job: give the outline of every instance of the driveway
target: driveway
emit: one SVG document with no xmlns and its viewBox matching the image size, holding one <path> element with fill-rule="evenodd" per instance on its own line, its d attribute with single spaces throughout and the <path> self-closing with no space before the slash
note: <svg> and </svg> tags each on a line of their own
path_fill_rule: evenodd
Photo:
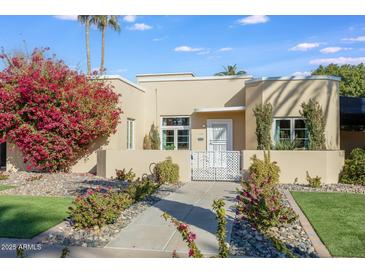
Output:
<svg viewBox="0 0 365 274">
<path fill-rule="evenodd" d="M 163 212 L 167 212 L 174 217 L 188 224 L 190 228 L 197 236 L 196 242 L 198 246 L 205 255 L 215 255 L 218 251 L 217 241 L 215 235 L 217 224 L 212 207 L 213 201 L 218 198 L 223 198 L 226 204 L 227 214 L 227 242 L 229 242 L 234 218 L 235 189 L 238 187 L 238 183 L 230 182 L 191 182 L 186 184 L 176 192 L 166 197 L 146 210 L 141 214 L 117 235 L 106 247 L 108 249 L 114 249 L 135 251 L 156 252 L 164 252 L 170 254 L 174 251 L 186 254 L 188 250 L 180 235 L 175 228 L 169 222 L 164 220 L 162 216 Z"/>
</svg>

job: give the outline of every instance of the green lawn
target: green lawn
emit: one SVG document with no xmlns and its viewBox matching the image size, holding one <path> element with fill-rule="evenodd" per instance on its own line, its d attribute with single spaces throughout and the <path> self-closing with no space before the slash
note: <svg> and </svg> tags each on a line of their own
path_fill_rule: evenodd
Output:
<svg viewBox="0 0 365 274">
<path fill-rule="evenodd" d="M 15 186 L 7 185 L 1 185 L 0 183 L 0 191 L 7 190 L 8 189 L 15 188 Z"/>
<path fill-rule="evenodd" d="M 63 221 L 68 214 L 66 212 L 73 199 L 69 198 L 42 197 L 30 196 L 16 196 L 0 195 L 0 237 L 23 238 L 31 238 Z"/>
<path fill-rule="evenodd" d="M 294 198 L 304 213 L 307 217 L 321 239 L 328 249 L 332 256 L 337 257 L 365 257 L 365 195 L 360 194 L 338 193 L 321 193 L 299 192 L 291 192 Z"/>
</svg>

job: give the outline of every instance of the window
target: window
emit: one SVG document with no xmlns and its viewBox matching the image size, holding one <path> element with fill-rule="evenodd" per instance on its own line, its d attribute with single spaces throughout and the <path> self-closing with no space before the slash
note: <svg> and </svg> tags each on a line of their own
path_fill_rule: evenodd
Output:
<svg viewBox="0 0 365 274">
<path fill-rule="evenodd" d="M 161 148 L 165 150 L 190 150 L 190 117 L 162 117 L 161 122 L 161 131 L 162 139 Z"/>
<path fill-rule="evenodd" d="M 298 148 L 308 148 L 308 133 L 307 129 L 305 125 L 305 120 L 301 118 L 274 118 L 274 141 L 277 142 L 291 141 L 295 141 Z"/>
<path fill-rule="evenodd" d="M 134 143 L 134 130 L 135 124 L 134 126 L 135 120 L 131 119 L 127 119 L 127 149 L 133 149 L 135 148 Z"/>
</svg>

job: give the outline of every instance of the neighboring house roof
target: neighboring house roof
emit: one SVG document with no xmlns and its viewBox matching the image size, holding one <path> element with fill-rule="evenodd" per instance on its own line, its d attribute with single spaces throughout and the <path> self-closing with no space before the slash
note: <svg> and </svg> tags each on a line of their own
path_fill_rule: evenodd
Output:
<svg viewBox="0 0 365 274">
<path fill-rule="evenodd" d="M 158 73 L 142 74 L 137 74 L 136 77 L 141 77 L 158 76 L 162 76 L 166 75 L 167 76 L 184 75 L 188 75 L 194 77 L 196 76 L 191 72 L 176 72 L 174 73 Z"/>
<path fill-rule="evenodd" d="M 253 79 L 247 81 L 246 84 L 249 84 L 262 81 L 278 81 L 297 80 L 328 80 L 339 81 L 342 79 L 339 77 L 334 76 L 318 75 L 314 75 L 312 76 L 292 76 L 272 77 L 261 77 Z"/>
</svg>

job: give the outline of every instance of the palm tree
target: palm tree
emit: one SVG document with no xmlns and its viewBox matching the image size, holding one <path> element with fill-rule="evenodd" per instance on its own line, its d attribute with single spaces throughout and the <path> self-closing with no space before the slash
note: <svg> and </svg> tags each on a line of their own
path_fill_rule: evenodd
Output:
<svg viewBox="0 0 365 274">
<path fill-rule="evenodd" d="M 86 46 L 87 64 L 87 74 L 89 75 L 91 74 L 91 70 L 90 51 L 90 28 L 91 20 L 92 16 L 88 15 L 78 15 L 78 21 L 85 25 L 85 34 Z"/>
<path fill-rule="evenodd" d="M 102 35 L 101 55 L 100 72 L 102 75 L 105 71 L 104 65 L 105 59 L 104 60 L 105 47 L 105 33 L 107 28 L 109 27 L 115 31 L 119 33 L 121 29 L 120 24 L 119 26 L 118 17 L 120 16 L 110 15 L 106 15 L 102 16 L 93 16 L 91 22 L 97 25 L 98 29 L 101 31 Z"/>
<path fill-rule="evenodd" d="M 245 75 L 246 73 L 247 72 L 243 70 L 237 71 L 237 66 L 236 64 L 232 66 L 230 65 L 226 66 L 228 67 L 223 66 L 224 70 L 225 71 L 220 72 L 215 74 L 215 76 L 220 76 L 237 75 Z"/>
</svg>

